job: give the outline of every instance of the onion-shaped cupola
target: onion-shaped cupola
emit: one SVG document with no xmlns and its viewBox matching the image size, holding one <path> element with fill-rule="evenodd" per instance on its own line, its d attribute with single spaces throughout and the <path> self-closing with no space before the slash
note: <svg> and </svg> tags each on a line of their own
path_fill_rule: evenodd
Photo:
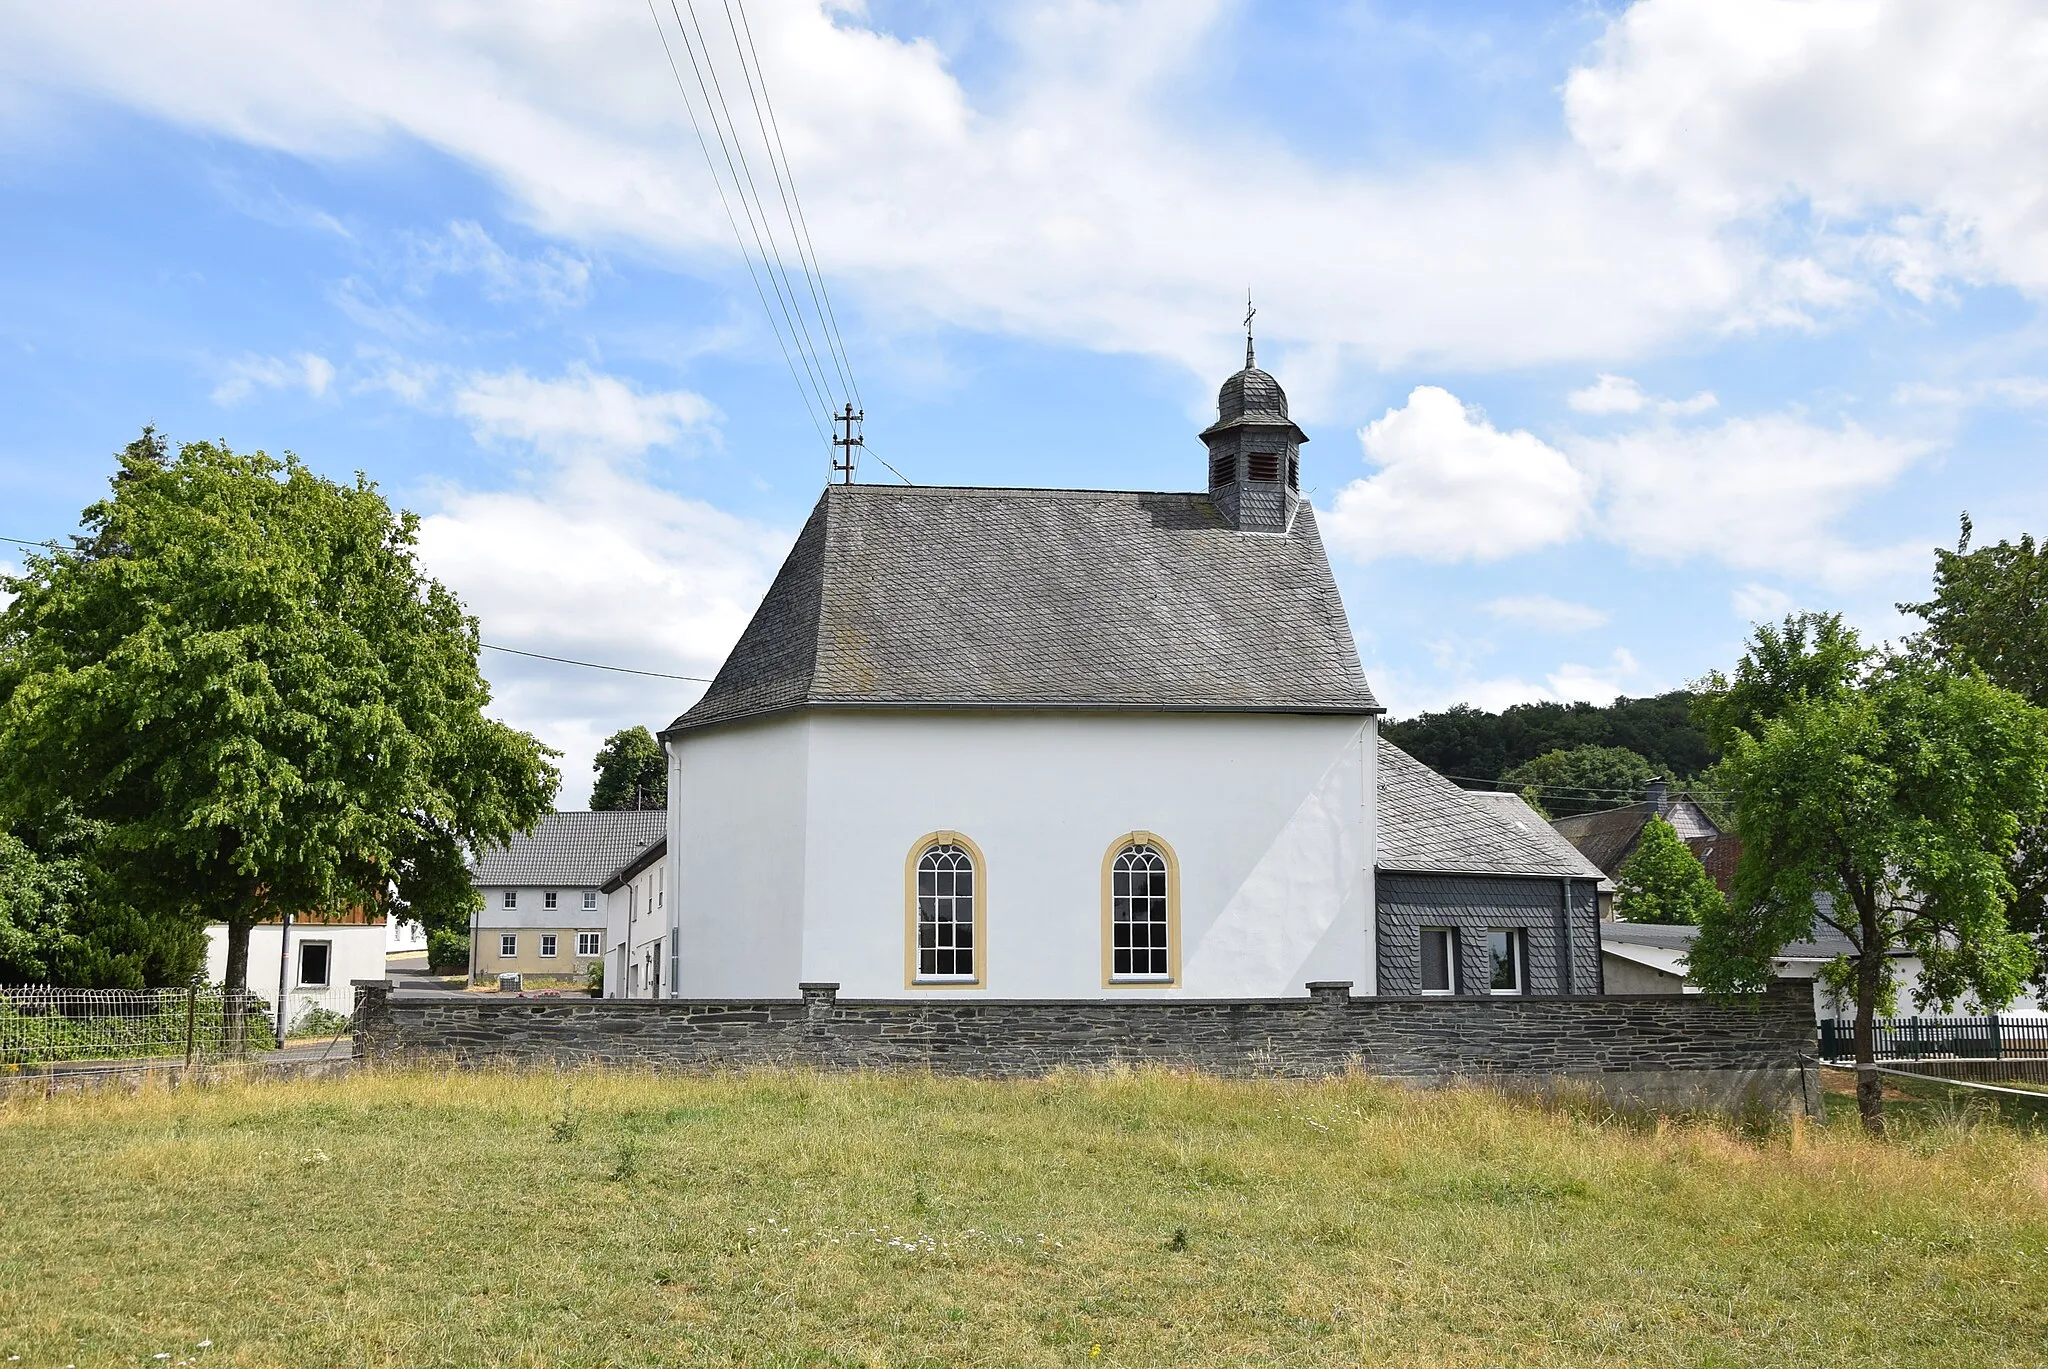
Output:
<svg viewBox="0 0 2048 1369">
<path fill-rule="evenodd" d="M 1200 434 L 1208 450 L 1209 492 L 1224 519 L 1240 531 L 1287 533 L 1299 504 L 1299 445 L 1309 439 L 1289 418 L 1285 393 L 1272 375 L 1256 367 L 1252 337 L 1248 331 L 1245 368 L 1224 381 L 1218 396 L 1218 420 Z"/>
</svg>

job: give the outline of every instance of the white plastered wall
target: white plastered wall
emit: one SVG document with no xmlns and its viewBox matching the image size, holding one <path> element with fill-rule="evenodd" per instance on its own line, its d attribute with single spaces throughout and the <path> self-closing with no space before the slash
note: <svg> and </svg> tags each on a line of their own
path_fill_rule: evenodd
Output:
<svg viewBox="0 0 2048 1369">
<path fill-rule="evenodd" d="M 805 790 L 810 718 L 799 713 L 681 735 L 669 743 L 668 852 L 665 871 L 668 910 L 681 932 L 681 961 L 674 991 L 685 997 L 795 997 L 802 974 L 800 953 L 805 881 Z"/>
<path fill-rule="evenodd" d="M 1372 988 L 1373 720 L 1303 715 L 1044 712 L 915 713 L 848 711 L 801 714 L 776 722 L 682 737 L 673 749 L 671 788 L 672 895 L 683 918 L 684 994 L 790 997 L 799 981 L 838 982 L 845 997 L 982 994 L 1007 998 L 1078 998 L 1170 994 L 1214 998 L 1302 995 L 1309 980 L 1351 980 L 1363 994 Z M 933 831 L 958 831 L 981 849 L 987 933 L 981 989 L 906 987 L 905 861 L 914 842 Z M 1180 869 L 1180 981 L 1172 988 L 1106 987 L 1102 981 L 1102 867 L 1112 841 L 1132 830 L 1154 833 L 1172 847 Z"/>
<path fill-rule="evenodd" d="M 353 980 L 385 978 L 388 930 L 382 922 L 366 925 L 332 925 L 296 920 L 291 928 L 289 960 L 286 965 L 287 1025 L 294 1024 L 309 1006 L 321 1006 L 344 1014 L 353 1010 Z M 281 927 L 276 924 L 260 924 L 251 929 L 247 976 L 249 991 L 274 1004 L 279 984 Z M 328 979 L 324 986 L 302 983 L 300 948 L 306 941 L 323 941 L 331 944 Z M 224 982 L 227 954 L 227 927 L 223 924 L 208 925 L 205 977 L 210 985 Z"/>
</svg>

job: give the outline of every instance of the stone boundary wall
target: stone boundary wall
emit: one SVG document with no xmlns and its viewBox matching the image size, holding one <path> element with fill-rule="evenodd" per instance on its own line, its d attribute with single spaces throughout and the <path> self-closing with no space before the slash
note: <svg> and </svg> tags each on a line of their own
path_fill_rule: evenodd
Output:
<svg viewBox="0 0 2048 1369">
<path fill-rule="evenodd" d="M 1309 997 L 1260 1000 L 838 1000 L 835 984 L 807 984 L 790 1000 L 637 1000 L 394 993 L 386 981 L 357 981 L 356 1051 L 365 1064 L 424 1059 L 566 1064 L 603 1062 L 688 1070 L 784 1064 L 829 1069 L 917 1070 L 996 1077 L 1038 1076 L 1055 1069 L 1149 1064 L 1231 1075 L 1318 1077 L 1348 1071 L 1429 1081 L 1484 1077 L 1511 1087 L 1589 1086 L 1619 1101 L 1654 1106 L 1817 1110 L 1817 1085 L 1800 1063 L 1817 1045 L 1809 990 L 1803 985 L 1776 985 L 1752 1006 L 1720 1007 L 1699 996 L 1353 998 L 1348 984 L 1311 984 Z"/>
</svg>

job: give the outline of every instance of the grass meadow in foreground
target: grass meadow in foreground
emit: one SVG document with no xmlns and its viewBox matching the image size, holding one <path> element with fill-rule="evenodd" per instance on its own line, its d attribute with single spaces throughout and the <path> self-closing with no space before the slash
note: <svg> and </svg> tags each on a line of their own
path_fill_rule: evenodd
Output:
<svg viewBox="0 0 2048 1369">
<path fill-rule="evenodd" d="M 1366 1080 L 1252 1083 L 1147 1071 L 1008 1082 L 770 1072 L 710 1077 L 588 1072 L 376 1072 L 346 1078 L 26 1099 L 0 1105 L 0 1364 L 63 1365 L 664 1365 L 1729 1364 L 2038 1365 L 2048 1353 L 2048 1143 L 2012 1129 L 1949 1118 L 1874 1143 L 1844 1124 L 1744 1136 L 1716 1124 L 1655 1123 L 1515 1101 L 1476 1088 L 1427 1092 Z"/>
</svg>

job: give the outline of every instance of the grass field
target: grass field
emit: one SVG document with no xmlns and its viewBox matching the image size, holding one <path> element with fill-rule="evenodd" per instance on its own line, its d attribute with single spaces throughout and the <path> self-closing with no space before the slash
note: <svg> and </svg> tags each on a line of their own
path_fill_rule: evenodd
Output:
<svg viewBox="0 0 2048 1369">
<path fill-rule="evenodd" d="M 36 1365 L 1222 1364 L 2039 1365 L 2048 1354 L 2048 1141 L 1933 1108 L 1879 1144 L 1835 1123 L 1745 1137 L 1715 1124 L 1653 1124 L 1462 1090 L 1422 1093 L 1364 1080 L 1284 1085 L 1138 1073 L 1005 1083 L 779 1073 L 688 1078 L 591 1073 L 381 1073 L 334 1080 L 20 1100 L 0 1106 L 0 1362 Z"/>
</svg>

